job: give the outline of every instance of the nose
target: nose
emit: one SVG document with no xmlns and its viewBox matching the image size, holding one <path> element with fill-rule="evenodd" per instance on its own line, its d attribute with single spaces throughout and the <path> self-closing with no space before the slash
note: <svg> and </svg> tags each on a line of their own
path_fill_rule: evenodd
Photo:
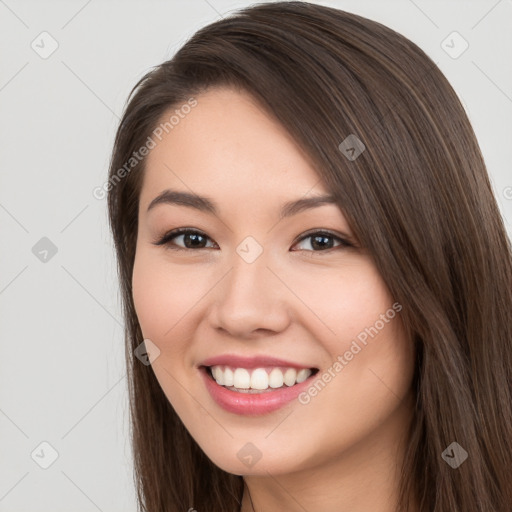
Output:
<svg viewBox="0 0 512 512">
<path fill-rule="evenodd" d="M 252 263 L 249 263 L 235 253 L 231 269 L 218 285 L 215 290 L 214 303 L 210 311 L 210 325 L 214 328 L 228 333 L 232 336 L 238 338 L 251 338 L 278 333 L 286 329 L 290 322 L 289 292 L 267 265 L 266 258 L 262 255 Z"/>
</svg>

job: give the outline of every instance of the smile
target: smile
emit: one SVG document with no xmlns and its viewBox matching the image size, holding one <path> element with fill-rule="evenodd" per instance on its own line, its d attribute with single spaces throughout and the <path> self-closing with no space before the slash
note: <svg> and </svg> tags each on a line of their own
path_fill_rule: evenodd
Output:
<svg viewBox="0 0 512 512">
<path fill-rule="evenodd" d="M 228 366 L 216 365 L 208 368 L 211 376 L 218 384 L 236 392 L 255 393 L 293 386 L 304 381 L 316 371 L 316 369 L 303 368 L 303 369 L 276 367 L 269 367 L 249 369 L 245 368 L 236 368 Z"/>
<path fill-rule="evenodd" d="M 229 412 L 240 415 L 260 415 L 270 413 L 292 402 L 303 391 L 308 387 L 318 370 L 317 368 L 300 369 L 281 367 L 262 367 L 254 369 L 216 365 L 211 367 L 201 366 L 199 370 L 211 398 L 223 409 Z"/>
</svg>

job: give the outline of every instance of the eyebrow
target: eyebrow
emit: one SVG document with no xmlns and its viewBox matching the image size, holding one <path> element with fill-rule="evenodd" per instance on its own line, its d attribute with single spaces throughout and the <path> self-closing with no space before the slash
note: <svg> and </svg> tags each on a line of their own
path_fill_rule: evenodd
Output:
<svg viewBox="0 0 512 512">
<path fill-rule="evenodd" d="M 147 210 L 148 212 L 159 204 L 165 204 L 186 206 L 192 208 L 214 215 L 218 215 L 218 209 L 214 201 L 209 198 L 195 194 L 168 189 L 166 189 L 151 201 Z M 280 212 L 279 218 L 281 219 L 295 215 L 305 210 L 321 206 L 327 204 L 337 204 L 336 198 L 330 195 L 320 195 L 309 197 L 287 202 L 283 206 Z"/>
</svg>

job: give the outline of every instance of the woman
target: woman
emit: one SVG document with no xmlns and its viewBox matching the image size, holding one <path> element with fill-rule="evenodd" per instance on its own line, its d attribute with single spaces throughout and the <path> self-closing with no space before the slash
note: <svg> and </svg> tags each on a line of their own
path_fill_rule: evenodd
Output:
<svg viewBox="0 0 512 512">
<path fill-rule="evenodd" d="M 126 322 L 126 345 L 137 490 L 141 510 L 243 511 L 404 512 L 506 512 L 512 504 L 512 315 L 512 262 L 510 246 L 473 130 L 454 91 L 432 61 L 412 42 L 381 24 L 338 10 L 303 2 L 279 2 L 255 5 L 199 30 L 171 59 L 152 70 L 135 86 L 116 135 L 109 175 L 109 214 L 117 253 Z"/>
</svg>

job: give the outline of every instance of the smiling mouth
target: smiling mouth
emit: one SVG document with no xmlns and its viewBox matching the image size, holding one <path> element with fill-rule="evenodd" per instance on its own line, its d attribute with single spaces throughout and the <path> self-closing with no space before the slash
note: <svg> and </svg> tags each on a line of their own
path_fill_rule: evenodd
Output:
<svg viewBox="0 0 512 512">
<path fill-rule="evenodd" d="M 271 392 L 292 387 L 304 381 L 314 375 L 319 371 L 317 368 L 304 368 L 300 369 L 283 367 L 265 367 L 248 369 L 246 368 L 236 368 L 225 365 L 202 366 L 207 375 L 219 385 L 229 390 L 241 393 L 258 394 Z"/>
</svg>

